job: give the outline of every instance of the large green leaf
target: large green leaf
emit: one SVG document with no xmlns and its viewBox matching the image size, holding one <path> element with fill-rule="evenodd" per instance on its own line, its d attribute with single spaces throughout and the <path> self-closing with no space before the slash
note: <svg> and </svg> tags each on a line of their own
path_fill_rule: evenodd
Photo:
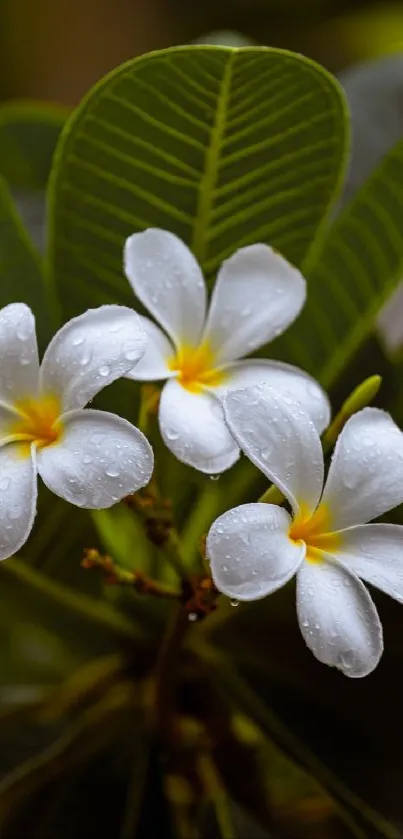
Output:
<svg viewBox="0 0 403 839">
<path fill-rule="evenodd" d="M 337 220 L 331 230 L 320 258 L 308 275 L 309 291 L 307 303 L 301 316 L 286 336 L 276 342 L 276 353 L 281 356 L 286 352 L 287 357 L 314 373 L 325 387 L 331 387 L 346 366 L 349 360 L 369 336 L 380 308 L 403 276 L 403 228 L 401 222 L 403 199 L 403 142 L 399 142 L 389 153 Z"/>
<path fill-rule="evenodd" d="M 346 125 L 343 94 L 336 81 L 321 68 L 305 58 L 281 50 L 265 48 L 180 47 L 143 56 L 119 68 L 95 87 L 67 125 L 57 153 L 50 191 L 50 225 L 49 260 L 65 318 L 90 305 L 118 300 L 133 303 L 132 292 L 122 274 L 122 245 L 128 234 L 155 225 L 175 232 L 190 245 L 209 278 L 236 247 L 259 241 L 269 242 L 298 265 L 311 253 L 342 178 L 346 141 Z"/>
<path fill-rule="evenodd" d="M 67 118 L 68 113 L 66 109 L 43 103 L 18 101 L 5 103 L 0 106 L 0 173 L 11 186 L 27 189 L 44 189 L 47 183 L 53 155 L 60 133 Z"/>
</svg>

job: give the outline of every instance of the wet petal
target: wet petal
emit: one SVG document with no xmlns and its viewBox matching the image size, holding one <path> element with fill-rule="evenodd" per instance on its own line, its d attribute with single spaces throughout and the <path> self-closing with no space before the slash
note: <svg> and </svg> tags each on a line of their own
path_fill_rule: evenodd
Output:
<svg viewBox="0 0 403 839">
<path fill-rule="evenodd" d="M 224 384 L 216 389 L 221 393 L 257 384 L 268 384 L 279 396 L 292 397 L 308 413 L 318 432 L 322 433 L 329 424 L 331 412 L 330 405 L 327 395 L 317 382 L 305 372 L 296 367 L 281 362 L 256 359 L 251 359 L 228 365 L 225 369 L 227 377 Z"/>
<path fill-rule="evenodd" d="M 179 460 L 207 474 L 217 474 L 223 472 L 235 463 L 239 456 L 239 448 L 228 429 L 224 417 L 222 406 L 218 399 L 207 392 L 192 392 L 182 387 L 177 380 L 171 380 L 165 386 L 161 395 L 159 417 L 161 434 L 166 445 Z"/>
<path fill-rule="evenodd" d="M 210 561 L 213 580 L 219 591 L 238 600 L 246 601 L 260 599 L 280 588 L 294 575 L 305 556 L 305 545 L 301 543 L 297 544 L 289 539 L 288 534 L 291 524 L 291 519 L 288 513 L 278 506 L 259 503 L 252 503 L 239 506 L 221 515 L 213 524 L 209 532 L 206 545 L 207 555 Z"/>
<path fill-rule="evenodd" d="M 289 397 L 280 396 L 268 385 L 257 385 L 239 390 L 230 391 L 224 399 L 224 407 L 227 423 L 238 444 L 247 456 L 284 494 L 290 502 L 296 514 L 302 506 L 305 515 L 315 509 L 321 494 L 323 482 L 323 457 L 320 439 L 313 423 L 297 402 Z"/>
<path fill-rule="evenodd" d="M 22 303 L 13 303 L 0 310 L 0 402 L 11 403 L 28 395 L 35 395 L 38 387 L 39 366 L 34 317 L 29 307 Z"/>
<path fill-rule="evenodd" d="M 403 603 L 403 526 L 390 524 L 366 524 L 347 529 L 338 534 L 340 543 L 335 554 L 353 573 L 398 601 Z"/>
<path fill-rule="evenodd" d="M 64 411 L 83 407 L 101 390 L 112 382 L 128 373 L 146 351 L 147 339 L 138 315 L 130 308 L 114 305 L 106 305 L 88 311 L 65 324 L 54 336 L 45 353 L 41 368 L 41 386 L 44 392 L 61 396 Z"/>
<path fill-rule="evenodd" d="M 0 448 L 0 559 L 5 559 L 13 555 L 21 548 L 28 538 L 32 528 L 36 512 L 37 496 L 37 481 L 34 449 L 29 453 L 26 448 L 18 444 L 11 444 Z"/>
<path fill-rule="evenodd" d="M 221 364 L 244 356 L 272 340 L 286 329 L 295 319 L 301 310 L 306 297 L 306 283 L 299 271 L 284 259 L 281 255 L 265 244 L 256 244 L 240 249 L 224 262 L 218 274 L 213 293 L 204 337 L 209 340 L 217 354 L 217 364 Z"/>
<path fill-rule="evenodd" d="M 364 585 L 339 562 L 334 562 L 330 557 L 321 562 L 305 561 L 297 574 L 297 609 L 299 625 L 306 644 L 320 662 L 339 669 L 347 676 L 354 678 L 366 676 L 377 666 L 383 651 L 382 628 L 374 603 Z"/>
<path fill-rule="evenodd" d="M 136 381 L 154 381 L 166 379 L 175 376 L 169 366 L 169 360 L 175 356 L 175 350 L 173 346 L 162 330 L 149 319 L 142 316 L 138 316 L 147 338 L 147 348 L 144 355 L 131 371 L 125 376 Z"/>
<path fill-rule="evenodd" d="M 42 448 L 38 453 L 38 470 L 45 484 L 56 494 L 79 507 L 98 509 L 110 507 L 127 495 L 137 491 L 149 482 L 153 469 L 153 454 L 150 444 L 141 432 L 125 420 L 113 414 L 88 409 L 69 412 L 63 417 L 64 433 L 59 443 Z"/>
<path fill-rule="evenodd" d="M 342 529 L 352 525 L 365 523 L 379 516 L 403 502 L 403 434 L 387 413 L 375 408 L 366 408 L 353 416 L 346 424 L 337 441 L 323 495 L 323 501 L 330 509 L 334 530 Z"/>
<path fill-rule="evenodd" d="M 188 247 L 174 234 L 162 229 L 150 228 L 143 232 L 134 234 L 126 240 L 124 254 L 125 273 L 137 297 L 148 310 L 163 327 L 177 346 L 183 344 L 197 345 L 204 324 L 206 308 L 206 289 L 201 269 Z"/>
</svg>

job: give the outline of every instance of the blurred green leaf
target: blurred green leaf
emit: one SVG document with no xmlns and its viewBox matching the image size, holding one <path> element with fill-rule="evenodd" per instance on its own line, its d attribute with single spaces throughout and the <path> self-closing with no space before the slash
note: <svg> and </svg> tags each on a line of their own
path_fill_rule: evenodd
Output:
<svg viewBox="0 0 403 839">
<path fill-rule="evenodd" d="M 75 720 L 44 750 L 26 760 L 5 776 L 0 785 L 0 825 L 2 829 L 20 813 L 21 804 L 26 809 L 32 798 L 49 786 L 56 776 L 60 783 L 74 771 L 95 754 L 118 737 L 122 737 L 131 715 L 137 710 L 135 686 L 119 682 L 99 701 L 85 711 Z"/>
<path fill-rule="evenodd" d="M 288 358 L 314 373 L 324 386 L 329 388 L 342 373 L 349 361 L 368 337 L 374 326 L 375 319 L 381 307 L 403 276 L 403 229 L 400 222 L 403 200 L 403 142 L 399 142 L 388 154 L 336 221 L 328 234 L 322 254 L 308 275 L 308 299 L 300 318 L 287 334 L 276 342 L 277 356 L 289 349 L 289 341 L 294 341 L 294 352 Z"/>
<path fill-rule="evenodd" d="M 143 525 L 133 512 L 121 503 L 109 509 L 93 511 L 92 517 L 102 542 L 105 551 L 110 553 L 118 564 L 129 570 L 140 570 L 150 572 L 150 554 L 152 547 L 147 538 Z"/>
<path fill-rule="evenodd" d="M 52 275 L 65 317 L 94 304 L 117 301 L 133 304 L 133 294 L 122 274 L 122 247 L 126 236 L 153 225 L 171 230 L 189 244 L 209 277 L 214 275 L 222 260 L 239 247 L 258 241 L 267 241 L 299 265 L 315 247 L 315 241 L 341 182 L 345 160 L 346 128 L 343 93 L 335 80 L 320 67 L 299 55 L 267 48 L 180 47 L 143 56 L 117 69 L 94 88 L 69 122 L 58 149 L 50 187 L 49 258 Z"/>
<path fill-rule="evenodd" d="M 0 293 L 0 307 L 16 301 L 24 302 L 31 307 L 36 317 L 38 341 L 41 347 L 46 345 L 49 334 L 50 325 L 44 289 L 41 261 L 17 213 L 5 181 L 0 178 L 0 274 L 1 278 Z"/>
<path fill-rule="evenodd" d="M 100 640 L 102 640 L 102 630 L 107 637 L 116 638 L 127 645 L 144 640 L 143 630 L 136 626 L 135 622 L 126 619 L 108 603 L 90 597 L 52 580 L 13 557 L 0 566 L 1 598 L 5 601 L 0 611 L 6 626 L 12 619 L 16 600 L 26 620 L 40 625 L 46 618 L 48 627 L 53 627 L 52 621 L 67 623 L 73 636 L 77 633 L 80 621 L 84 620 L 88 626 L 86 631 L 96 637 L 98 631 Z"/>
<path fill-rule="evenodd" d="M 10 186 L 33 190 L 38 189 L 44 190 L 47 183 L 54 151 L 62 129 L 68 115 L 68 110 L 44 103 L 24 101 L 6 102 L 0 105 L 0 174 Z"/>
<path fill-rule="evenodd" d="M 247 680 L 240 676 L 228 657 L 204 643 L 196 643 L 193 648 L 210 671 L 210 676 L 215 682 L 217 690 L 240 710 L 252 720 L 265 736 L 309 772 L 327 791 L 338 804 L 340 808 L 340 814 L 354 835 L 363 839 L 370 835 L 372 839 L 384 837 L 390 839 L 398 839 L 400 833 L 396 826 L 374 808 L 371 800 L 367 802 L 350 787 L 343 774 L 334 769 L 333 763 L 322 758 L 323 746 L 318 748 L 318 743 L 311 740 L 304 727 L 305 717 L 301 718 L 301 731 L 294 727 L 294 721 L 298 716 L 298 699 L 296 708 L 296 693 L 292 698 L 292 712 L 287 714 L 282 707 L 280 713 L 275 713 L 271 704 L 272 692 L 272 683 L 267 683 L 267 672 L 265 676 L 266 691 L 269 696 L 253 690 Z M 343 747 L 344 762 L 351 760 L 350 742 L 345 739 Z M 335 726 L 341 722 L 335 714 Z M 252 640 L 249 636 L 248 640 L 249 646 Z M 267 636 L 265 646 L 267 652 Z"/>
<path fill-rule="evenodd" d="M 324 666 L 314 658 L 303 642 L 295 616 L 295 586 L 290 584 L 267 600 L 234 609 L 224 604 L 208 621 L 196 628 L 197 634 L 213 639 L 225 655 L 233 659 L 239 672 L 263 705 L 276 713 L 283 725 L 299 739 L 331 773 L 357 796 L 399 827 L 403 824 L 403 806 L 399 791 L 403 781 L 401 759 L 403 740 L 401 713 L 403 694 L 397 674 L 402 668 L 401 605 L 376 591 L 371 592 L 380 613 L 384 631 L 385 650 L 380 663 L 373 674 L 363 679 L 348 679 L 333 668 Z M 326 772 L 309 765 L 300 760 L 337 799 L 326 781 Z M 273 639 L 281 639 L 280 645 L 273 643 Z"/>
</svg>

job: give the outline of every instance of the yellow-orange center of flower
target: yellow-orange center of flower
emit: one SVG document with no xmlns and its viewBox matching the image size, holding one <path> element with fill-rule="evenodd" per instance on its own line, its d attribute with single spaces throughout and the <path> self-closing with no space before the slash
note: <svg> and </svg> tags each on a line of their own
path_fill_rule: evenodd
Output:
<svg viewBox="0 0 403 839">
<path fill-rule="evenodd" d="M 19 412 L 19 417 L 11 421 L 8 430 L 10 437 L 16 442 L 26 443 L 28 447 L 24 451 L 28 450 L 31 443 L 35 443 L 39 449 L 53 444 L 59 440 L 63 431 L 62 424 L 59 419 L 61 412 L 61 402 L 55 395 L 47 395 L 38 398 L 29 397 L 16 401 L 13 407 Z"/>
<path fill-rule="evenodd" d="M 329 510 L 325 504 L 321 504 L 312 515 L 306 515 L 302 507 L 292 524 L 289 533 L 290 539 L 294 542 L 304 542 L 306 545 L 306 559 L 312 562 L 321 562 L 323 559 L 323 552 L 331 553 L 335 551 L 339 545 L 339 536 L 331 531 L 331 524 Z"/>
<path fill-rule="evenodd" d="M 192 392 L 200 392 L 204 386 L 209 386 L 213 387 L 222 384 L 225 380 L 226 376 L 223 371 L 215 366 L 215 356 L 210 344 L 205 342 L 197 347 L 186 345 L 182 345 L 179 351 L 167 362 L 170 370 L 177 372 L 179 380 L 183 387 Z"/>
</svg>

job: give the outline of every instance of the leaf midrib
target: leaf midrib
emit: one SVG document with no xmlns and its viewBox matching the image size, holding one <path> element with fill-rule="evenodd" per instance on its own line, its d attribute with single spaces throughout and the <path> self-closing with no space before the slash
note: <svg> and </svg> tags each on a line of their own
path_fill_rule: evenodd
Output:
<svg viewBox="0 0 403 839">
<path fill-rule="evenodd" d="M 211 215 L 219 165 L 219 160 L 222 141 L 225 133 L 227 112 L 230 95 L 233 66 L 236 52 L 234 51 L 229 54 L 227 63 L 225 67 L 218 100 L 215 120 L 211 130 L 210 139 L 205 158 L 205 172 L 200 181 L 196 216 L 191 244 L 191 250 L 200 263 L 205 262 L 207 247 L 207 232 Z"/>
</svg>

